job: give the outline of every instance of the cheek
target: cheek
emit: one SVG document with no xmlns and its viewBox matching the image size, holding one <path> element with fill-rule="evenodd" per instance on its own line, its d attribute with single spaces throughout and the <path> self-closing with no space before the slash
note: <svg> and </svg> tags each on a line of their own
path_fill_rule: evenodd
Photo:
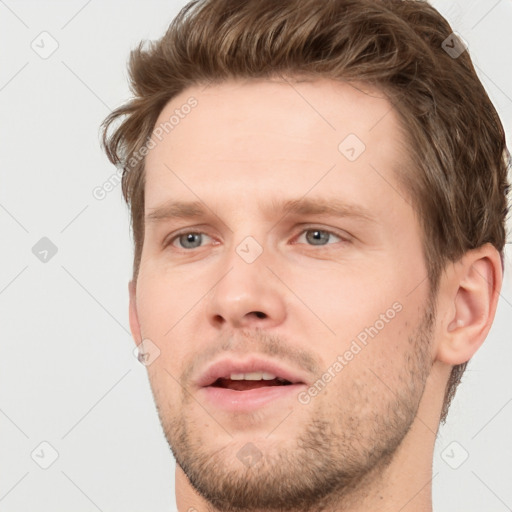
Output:
<svg viewBox="0 0 512 512">
<path fill-rule="evenodd" d="M 144 272 L 140 273 L 137 285 L 137 308 L 139 321 L 143 338 L 149 338 L 157 347 L 160 352 L 159 357 L 147 368 L 151 379 L 160 382 L 167 382 L 166 387 L 174 382 L 172 378 L 165 373 L 166 369 L 176 380 L 181 375 L 180 363 L 185 356 L 185 349 L 190 346 L 190 338 L 193 334 L 185 331 L 187 325 L 190 325 L 186 318 L 194 313 L 194 305 L 198 300 L 194 291 L 190 286 L 183 286 L 176 277 L 172 279 L 163 272 L 148 272 L 146 267 Z"/>
<path fill-rule="evenodd" d="M 206 282 L 203 278 L 185 270 L 179 270 L 165 266 L 160 263 L 146 263 L 141 267 L 137 286 L 139 318 L 142 326 L 157 332 L 160 337 L 179 322 L 202 296 L 200 283 Z"/>
<path fill-rule="evenodd" d="M 365 260 L 365 264 L 344 263 L 312 268 L 288 271 L 283 279 L 298 298 L 303 302 L 305 306 L 301 305 L 294 297 L 290 298 L 291 304 L 297 304 L 296 309 L 307 307 L 329 326 L 336 336 L 345 337 L 354 335 L 369 324 L 375 322 L 381 313 L 385 313 L 397 299 L 399 293 L 400 283 L 394 282 L 394 276 L 387 274 L 384 266 L 377 266 Z"/>
<path fill-rule="evenodd" d="M 354 368 L 364 366 L 384 366 L 389 370 L 409 348 L 409 336 L 416 325 L 422 313 L 427 291 L 424 283 L 411 295 L 408 279 L 403 277 L 409 272 L 404 266 L 398 266 L 382 259 L 382 264 L 376 265 L 352 266 L 348 269 L 328 270 L 324 272 L 311 270 L 306 273 L 288 274 L 287 279 L 290 287 L 304 304 L 299 303 L 294 297 L 290 298 L 291 321 L 300 327 L 301 331 L 317 339 L 319 343 L 314 346 L 314 350 L 321 352 L 324 364 L 329 365 L 336 361 L 338 355 L 346 355 L 345 360 Z"/>
</svg>

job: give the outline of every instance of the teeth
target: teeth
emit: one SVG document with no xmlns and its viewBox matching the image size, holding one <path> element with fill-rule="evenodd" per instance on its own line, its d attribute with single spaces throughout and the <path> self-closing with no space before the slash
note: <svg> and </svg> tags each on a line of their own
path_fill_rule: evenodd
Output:
<svg viewBox="0 0 512 512">
<path fill-rule="evenodd" d="M 230 374 L 229 378 L 232 380 L 249 380 L 253 381 L 262 380 L 272 380 L 276 378 L 276 376 L 270 373 L 262 372 L 253 372 L 249 373 Z"/>
</svg>

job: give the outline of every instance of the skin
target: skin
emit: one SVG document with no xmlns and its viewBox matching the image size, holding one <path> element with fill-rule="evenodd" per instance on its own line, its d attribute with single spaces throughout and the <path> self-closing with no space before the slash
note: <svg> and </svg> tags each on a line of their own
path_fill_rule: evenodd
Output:
<svg viewBox="0 0 512 512">
<path fill-rule="evenodd" d="M 179 511 L 342 511 L 394 510 L 422 512 L 432 511 L 432 457 L 446 385 L 452 366 L 469 360 L 483 342 L 494 318 L 502 277 L 499 253 L 488 244 L 445 266 L 435 303 L 429 304 L 429 288 L 421 243 L 421 231 L 413 206 L 394 175 L 400 165 L 413 172 L 404 150 L 406 144 L 397 116 L 381 93 L 327 80 L 296 83 L 279 80 L 229 81 L 208 87 L 190 87 L 166 105 L 156 125 L 165 121 L 193 95 L 199 103 L 146 157 L 145 213 L 149 216 L 168 201 L 202 201 L 208 214 L 199 218 L 171 218 L 147 222 L 139 276 L 130 283 L 130 325 L 136 345 L 147 338 L 161 353 L 147 368 L 161 423 L 176 460 L 176 498 Z M 249 413 L 228 413 L 203 400 L 194 380 L 209 362 L 222 356 L 264 355 L 296 369 L 312 383 L 319 379 L 365 328 L 374 325 L 395 303 L 401 310 L 305 405 L 294 396 Z M 299 214 L 269 209 L 269 201 L 306 198 L 315 201 L 336 199 L 365 209 L 372 220 L 328 214 Z M 356 134 L 367 148 L 351 162 L 337 148 L 348 134 Z M 263 250 L 253 263 L 247 263 L 235 249 L 250 235 Z M 236 456 L 250 442 L 261 458 L 250 468 Z M 202 237 L 176 237 L 188 231 L 203 233 Z"/>
</svg>

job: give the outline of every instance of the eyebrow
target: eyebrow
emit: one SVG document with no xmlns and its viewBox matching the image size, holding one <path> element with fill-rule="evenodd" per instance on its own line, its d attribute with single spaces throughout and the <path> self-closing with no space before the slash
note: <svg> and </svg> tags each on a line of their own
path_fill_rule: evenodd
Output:
<svg viewBox="0 0 512 512">
<path fill-rule="evenodd" d="M 268 217 L 273 218 L 277 216 L 291 213 L 297 215 L 328 215 L 338 217 L 348 217 L 368 222 L 377 222 L 377 217 L 367 209 L 359 205 L 348 203 L 336 198 L 300 198 L 302 199 L 274 200 L 264 205 L 264 210 Z M 192 219 L 209 216 L 207 211 L 214 212 L 201 201 L 169 201 L 152 209 L 145 217 L 148 223 L 155 224 L 174 219 Z"/>
</svg>

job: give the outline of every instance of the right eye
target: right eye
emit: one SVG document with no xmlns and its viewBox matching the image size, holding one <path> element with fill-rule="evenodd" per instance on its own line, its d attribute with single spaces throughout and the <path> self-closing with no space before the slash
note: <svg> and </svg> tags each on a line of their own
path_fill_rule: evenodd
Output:
<svg viewBox="0 0 512 512">
<path fill-rule="evenodd" d="M 166 247 L 171 245 L 176 247 L 176 241 L 179 245 L 178 249 L 179 248 L 187 250 L 195 249 L 201 246 L 205 236 L 209 238 L 208 236 L 201 232 L 193 231 L 188 231 L 179 233 L 174 236 L 167 242 Z"/>
</svg>

